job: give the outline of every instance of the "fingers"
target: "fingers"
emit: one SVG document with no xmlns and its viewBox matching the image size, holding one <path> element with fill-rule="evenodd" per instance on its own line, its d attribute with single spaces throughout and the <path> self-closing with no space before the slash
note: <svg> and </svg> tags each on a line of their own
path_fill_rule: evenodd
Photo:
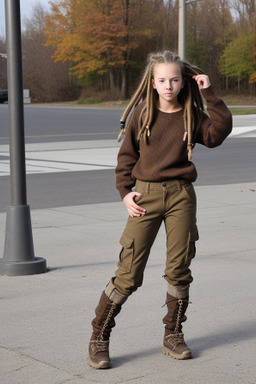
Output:
<svg viewBox="0 0 256 384">
<path fill-rule="evenodd" d="M 133 200 L 136 202 L 134 203 L 138 203 L 142 196 L 140 193 L 136 192 L 135 193 L 135 197 L 134 195 Z"/>
<path fill-rule="evenodd" d="M 146 210 L 142 207 L 140 205 L 136 204 L 134 200 L 132 200 L 132 201 L 127 208 L 129 213 L 131 217 L 135 217 L 144 216 L 146 214 Z"/>
<path fill-rule="evenodd" d="M 123 200 L 131 217 L 136 217 L 143 216 L 146 214 L 146 210 L 142 207 L 137 204 L 136 204 L 135 200 L 137 201 L 141 198 L 141 194 L 140 194 L 136 192 L 131 192 L 125 196 Z"/>
<path fill-rule="evenodd" d="M 144 216 L 146 214 L 146 210 L 142 207 L 138 206 L 140 205 L 135 204 L 133 205 L 132 205 L 128 208 L 127 208 L 129 213 L 131 217 L 137 217 Z"/>
<path fill-rule="evenodd" d="M 198 74 L 200 75 L 195 75 L 194 74 L 193 79 L 197 82 L 199 89 L 204 89 L 208 88 L 211 84 L 208 76 L 203 74 Z"/>
</svg>

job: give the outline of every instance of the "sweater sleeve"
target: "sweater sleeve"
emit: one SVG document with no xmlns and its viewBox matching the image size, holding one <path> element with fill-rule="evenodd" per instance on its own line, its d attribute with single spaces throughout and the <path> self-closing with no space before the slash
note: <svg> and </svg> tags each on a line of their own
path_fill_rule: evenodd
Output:
<svg viewBox="0 0 256 384">
<path fill-rule="evenodd" d="M 204 112 L 199 122 L 196 132 L 195 142 L 202 144 L 210 148 L 216 147 L 222 144 L 222 143 L 232 130 L 232 116 L 224 101 L 217 97 L 214 92 L 211 86 L 209 88 L 202 90 L 202 94 L 206 100 L 207 104 L 208 117 Z"/>
<path fill-rule="evenodd" d="M 115 170 L 116 176 L 116 187 L 119 192 L 122 199 L 131 191 L 135 184 L 135 180 L 132 176 L 132 171 L 140 155 L 139 150 L 139 143 L 137 139 L 138 121 L 138 111 L 135 110 L 131 118 L 127 127 L 125 137 L 118 154 L 117 161 L 117 166 Z"/>
</svg>

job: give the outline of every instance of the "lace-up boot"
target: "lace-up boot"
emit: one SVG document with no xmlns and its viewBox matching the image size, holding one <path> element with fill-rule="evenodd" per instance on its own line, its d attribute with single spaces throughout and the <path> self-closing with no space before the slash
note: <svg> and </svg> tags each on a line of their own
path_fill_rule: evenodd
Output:
<svg viewBox="0 0 256 384">
<path fill-rule="evenodd" d="M 115 325 L 115 318 L 121 310 L 121 306 L 127 298 L 127 297 L 118 293 L 111 282 L 104 292 L 103 291 L 98 305 L 95 310 L 96 317 L 92 321 L 93 332 L 90 340 L 89 345 L 87 356 L 88 362 L 90 366 L 96 369 L 105 369 L 110 367 L 109 346 L 109 339 L 112 329 Z M 111 299 L 113 298 L 115 302 Z"/>
<path fill-rule="evenodd" d="M 163 345 L 163 354 L 171 356 L 173 358 L 181 360 L 192 358 L 192 354 L 190 350 L 187 346 L 184 340 L 184 335 L 182 332 L 182 322 L 186 321 L 185 313 L 189 303 L 188 298 L 179 299 L 174 297 L 167 293 L 167 298 L 166 303 L 168 311 L 167 315 L 163 318 L 163 322 L 165 325 L 165 333 Z"/>
</svg>

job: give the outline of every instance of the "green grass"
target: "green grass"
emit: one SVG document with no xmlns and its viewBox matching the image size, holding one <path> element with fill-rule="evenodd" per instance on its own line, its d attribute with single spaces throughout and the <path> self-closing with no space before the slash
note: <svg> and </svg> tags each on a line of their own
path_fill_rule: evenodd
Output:
<svg viewBox="0 0 256 384">
<path fill-rule="evenodd" d="M 256 114 L 256 107 L 249 108 L 243 107 L 245 108 L 238 108 L 240 107 L 236 108 L 236 107 L 233 108 L 234 107 L 230 108 L 230 110 L 233 116 L 234 115 L 243 115 Z"/>
<path fill-rule="evenodd" d="M 120 101 L 105 101 L 100 99 L 94 98 L 87 98 L 85 99 L 81 99 L 76 103 L 79 105 L 84 105 L 88 107 L 110 108 L 124 108 L 128 105 L 129 101 L 130 100 Z"/>
<path fill-rule="evenodd" d="M 243 105 L 245 104 L 244 100 L 243 100 L 239 98 L 225 98 L 223 97 L 224 100 L 227 105 L 231 105 L 234 106 L 239 105 Z"/>
<path fill-rule="evenodd" d="M 84 99 L 80 99 L 78 102 L 78 104 L 88 105 L 91 104 L 97 104 L 102 102 L 102 100 L 97 98 L 88 98 Z"/>
<path fill-rule="evenodd" d="M 80 99 L 77 103 L 78 105 L 83 106 L 83 105 L 88 107 L 111 108 L 125 108 L 128 104 L 129 100 L 121 101 L 104 101 L 98 98 L 94 97 L 89 97 L 84 99 Z M 233 98 L 231 103 L 228 102 L 232 100 L 225 100 L 225 104 L 229 105 L 232 115 L 241 115 L 256 114 L 256 107 L 235 107 L 241 103 L 240 99 L 235 99 Z"/>
<path fill-rule="evenodd" d="M 104 101 L 98 98 L 95 98 L 91 97 L 89 98 L 81 99 L 78 101 L 69 102 L 65 103 L 56 103 L 57 105 L 78 106 L 82 107 L 99 108 L 120 108 L 124 109 L 128 104 L 130 100 L 118 101 Z M 248 107 L 241 107 L 230 104 L 225 99 L 225 103 L 229 106 L 232 115 L 245 115 L 256 114 L 256 106 Z M 237 101 L 241 102 L 241 100 L 234 100 L 234 98 L 232 102 Z M 54 105 L 54 103 L 51 104 Z"/>
</svg>

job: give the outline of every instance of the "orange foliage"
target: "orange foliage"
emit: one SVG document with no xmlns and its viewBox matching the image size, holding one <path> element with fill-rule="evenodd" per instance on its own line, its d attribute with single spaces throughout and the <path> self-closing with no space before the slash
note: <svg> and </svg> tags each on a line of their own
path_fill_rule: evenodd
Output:
<svg viewBox="0 0 256 384">
<path fill-rule="evenodd" d="M 124 11 L 121 0 L 62 0 L 62 1 L 51 3 L 51 12 L 46 19 L 46 28 L 45 32 L 48 38 L 46 45 L 54 45 L 56 49 L 53 58 L 56 61 L 60 61 L 64 62 L 68 60 L 74 63 L 71 72 L 79 78 L 82 78 L 86 72 L 97 71 L 100 73 L 106 72 L 109 67 L 122 67 L 125 63 L 125 53 L 128 49 L 129 43 L 127 39 L 128 31 L 128 26 L 124 24 Z"/>
</svg>

